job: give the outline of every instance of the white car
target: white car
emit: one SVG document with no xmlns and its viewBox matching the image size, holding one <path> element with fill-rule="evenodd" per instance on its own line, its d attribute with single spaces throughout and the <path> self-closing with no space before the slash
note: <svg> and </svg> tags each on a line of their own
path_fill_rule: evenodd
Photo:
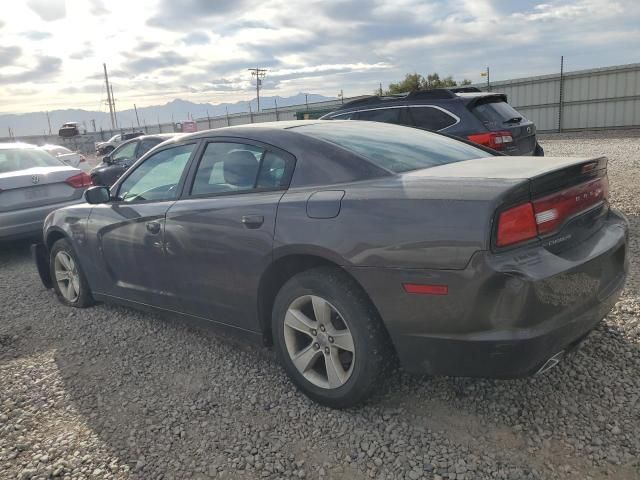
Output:
<svg viewBox="0 0 640 480">
<path fill-rule="evenodd" d="M 123 142 L 130 139 L 135 138 L 139 136 L 144 135 L 144 132 L 133 132 L 129 133 L 116 134 L 109 139 L 109 140 L 101 142 L 95 142 L 95 147 L 97 155 L 104 155 L 109 153 L 112 151 Z"/>
<path fill-rule="evenodd" d="M 61 161 L 66 164 L 73 167 L 81 168 L 81 163 L 86 162 L 86 158 L 81 154 L 77 152 L 74 152 L 65 147 L 57 145 L 52 144 L 48 144 L 40 147 L 40 148 Z"/>
</svg>

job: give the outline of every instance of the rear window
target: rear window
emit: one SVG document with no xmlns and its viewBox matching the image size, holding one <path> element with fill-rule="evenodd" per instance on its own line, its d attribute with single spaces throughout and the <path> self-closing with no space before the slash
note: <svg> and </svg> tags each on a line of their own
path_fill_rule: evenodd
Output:
<svg viewBox="0 0 640 480">
<path fill-rule="evenodd" d="M 61 162 L 47 153 L 38 149 L 0 149 L 0 174 L 38 167 L 60 166 L 64 165 Z"/>
<path fill-rule="evenodd" d="M 494 98 L 482 101 L 473 107 L 472 111 L 482 122 L 485 126 L 491 130 L 500 129 L 502 128 L 511 121 L 519 121 L 524 120 L 524 116 L 506 102 L 500 99 Z"/>
<path fill-rule="evenodd" d="M 488 157 L 492 154 L 462 142 L 437 134 L 418 129 L 374 122 L 370 123 L 351 121 L 349 122 L 325 122 L 295 127 L 296 132 L 333 143 L 363 157 L 378 166 L 396 173 L 420 169 L 477 158 Z"/>
</svg>

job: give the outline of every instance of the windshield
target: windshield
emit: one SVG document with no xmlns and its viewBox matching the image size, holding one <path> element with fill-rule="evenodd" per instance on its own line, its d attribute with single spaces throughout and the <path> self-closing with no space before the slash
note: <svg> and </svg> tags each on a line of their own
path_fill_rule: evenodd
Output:
<svg viewBox="0 0 640 480">
<path fill-rule="evenodd" d="M 502 128 L 509 123 L 518 123 L 526 118 L 506 102 L 500 99 L 494 98 L 477 104 L 472 111 L 482 122 L 485 126 L 491 130 Z"/>
<path fill-rule="evenodd" d="M 38 149 L 0 149 L 0 174 L 23 170 L 38 167 L 60 166 L 64 165 L 61 162 L 47 153 Z"/>
<path fill-rule="evenodd" d="M 325 122 L 296 127 L 296 132 L 336 144 L 361 156 L 378 166 L 396 173 L 425 168 L 471 159 L 492 156 L 492 154 L 462 142 L 437 134 L 418 129 L 376 122 L 346 121 L 342 122 Z"/>
</svg>

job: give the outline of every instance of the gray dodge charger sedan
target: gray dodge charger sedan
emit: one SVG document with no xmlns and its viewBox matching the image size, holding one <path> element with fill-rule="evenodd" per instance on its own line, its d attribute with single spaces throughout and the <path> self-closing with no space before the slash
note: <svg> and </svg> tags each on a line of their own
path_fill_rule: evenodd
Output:
<svg viewBox="0 0 640 480">
<path fill-rule="evenodd" d="M 86 307 L 97 301 L 117 302 L 186 319 L 206 320 L 273 346 L 289 376 L 311 398 L 334 407 L 347 407 L 366 399 L 398 357 L 406 371 L 436 375 L 515 377 L 547 370 L 584 338 L 613 307 L 626 279 L 628 227 L 625 219 L 608 204 L 607 159 L 599 158 L 506 157 L 439 134 L 389 124 L 352 121 L 301 121 L 234 127 L 202 132 L 165 142 L 141 158 L 110 189 L 95 186 L 85 193 L 86 204 L 55 210 L 44 222 L 44 243 L 33 248 L 41 278 L 67 306 Z"/>
</svg>

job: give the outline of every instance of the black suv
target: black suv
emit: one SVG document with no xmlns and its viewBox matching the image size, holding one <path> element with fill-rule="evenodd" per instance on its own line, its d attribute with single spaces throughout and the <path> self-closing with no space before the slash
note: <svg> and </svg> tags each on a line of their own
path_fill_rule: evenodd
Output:
<svg viewBox="0 0 640 480">
<path fill-rule="evenodd" d="M 121 144 L 102 158 L 102 162 L 92 169 L 90 173 L 93 185 L 111 186 L 129 167 L 143 155 L 150 150 L 161 143 L 177 136 L 177 134 L 165 134 L 145 135 L 137 136 Z"/>
<path fill-rule="evenodd" d="M 543 149 L 537 142 L 535 125 L 507 103 L 506 94 L 481 91 L 473 86 L 447 89 L 435 89 L 388 96 L 371 96 L 346 103 L 339 109 L 320 117 L 326 120 L 365 120 L 392 123 L 427 129 L 463 138 L 509 155 L 544 155 Z"/>
</svg>

